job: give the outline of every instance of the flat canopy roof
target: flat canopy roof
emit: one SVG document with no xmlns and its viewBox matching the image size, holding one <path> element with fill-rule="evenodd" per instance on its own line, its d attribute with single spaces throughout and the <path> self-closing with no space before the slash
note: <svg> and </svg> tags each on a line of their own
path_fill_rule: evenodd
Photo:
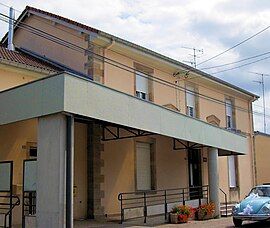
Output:
<svg viewBox="0 0 270 228">
<path fill-rule="evenodd" d="M 200 120 L 195 119 L 175 111 L 118 91 L 79 76 L 68 73 L 62 73 L 51 76 L 0 92 L 0 105 L 1 109 L 0 116 L 0 125 L 1 125 L 61 112 L 65 112 L 104 121 L 150 132 L 174 138 L 188 141 L 220 149 L 224 153 L 231 154 L 229 153 L 247 154 L 248 142 L 246 137 L 212 125 Z"/>
</svg>

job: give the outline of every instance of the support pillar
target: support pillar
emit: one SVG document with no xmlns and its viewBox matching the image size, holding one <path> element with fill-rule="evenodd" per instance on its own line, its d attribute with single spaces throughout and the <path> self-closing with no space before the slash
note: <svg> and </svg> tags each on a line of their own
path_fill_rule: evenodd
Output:
<svg viewBox="0 0 270 228">
<path fill-rule="evenodd" d="M 74 128 L 73 121 L 73 117 L 68 117 L 62 114 L 53 115 L 42 117 L 38 119 L 38 145 L 37 168 L 37 228 L 45 228 L 49 227 L 62 228 L 64 227 L 69 228 L 73 228 L 73 215 L 72 217 L 73 203 L 72 191 L 73 181 L 73 134 Z"/>
<path fill-rule="evenodd" d="M 104 175 L 103 173 L 104 161 L 102 157 L 102 153 L 104 150 L 104 146 L 101 142 L 101 129 L 100 125 L 93 123 L 88 123 L 88 140 L 87 144 L 88 168 L 88 218 L 102 221 L 105 220 L 104 212 L 104 208 L 102 204 L 102 200 L 104 197 L 104 188 L 103 190 L 104 182 Z"/>
<path fill-rule="evenodd" d="M 218 162 L 218 149 L 216 148 L 209 148 L 208 151 L 208 171 L 209 191 L 209 201 L 214 203 L 215 205 L 215 217 L 219 217 L 220 215 L 220 210 L 219 191 L 219 181 Z"/>
</svg>

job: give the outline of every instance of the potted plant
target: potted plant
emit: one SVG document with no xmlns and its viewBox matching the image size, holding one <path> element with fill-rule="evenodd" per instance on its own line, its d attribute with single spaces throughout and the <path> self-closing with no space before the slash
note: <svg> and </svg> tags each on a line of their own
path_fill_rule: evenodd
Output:
<svg viewBox="0 0 270 228">
<path fill-rule="evenodd" d="M 170 222 L 174 224 L 177 224 L 178 222 L 179 208 L 178 206 L 174 206 L 171 211 L 170 214 Z"/>
<path fill-rule="evenodd" d="M 178 223 L 184 223 L 188 222 L 188 219 L 192 216 L 193 212 L 193 208 L 188 206 L 182 205 L 178 206 L 174 206 L 171 211 L 170 214 L 170 222 L 175 224 Z"/>
<path fill-rule="evenodd" d="M 214 203 L 208 203 L 206 204 L 201 205 L 197 208 L 196 213 L 196 218 L 199 220 L 205 220 L 213 218 L 215 210 L 215 206 Z"/>
<path fill-rule="evenodd" d="M 182 206 L 179 206 L 179 210 L 178 221 L 181 223 L 185 223 L 189 221 L 187 220 L 191 217 L 192 217 L 193 212 L 193 208 L 189 206 L 184 205 L 180 205 Z"/>
</svg>

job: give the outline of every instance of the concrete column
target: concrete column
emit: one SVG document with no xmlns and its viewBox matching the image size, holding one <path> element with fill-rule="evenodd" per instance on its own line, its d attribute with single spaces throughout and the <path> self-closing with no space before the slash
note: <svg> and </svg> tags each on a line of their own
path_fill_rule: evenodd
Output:
<svg viewBox="0 0 270 228">
<path fill-rule="evenodd" d="M 219 181 L 218 162 L 218 149 L 216 148 L 209 148 L 208 151 L 208 171 L 209 191 L 209 201 L 214 203 L 216 208 L 215 217 L 219 217 L 220 213 L 220 209 L 219 192 Z"/>
<path fill-rule="evenodd" d="M 67 137 L 74 136 L 72 132 L 67 133 L 67 119 L 65 115 L 59 114 L 38 118 L 38 145 L 37 168 L 37 228 L 57 227 L 61 228 L 66 227 L 66 191 L 66 174 L 67 156 L 66 152 L 68 148 L 67 145 L 69 145 L 73 148 L 72 142 L 67 144 Z M 72 197 L 69 203 L 72 205 Z M 70 171 L 73 176 L 73 170 Z M 73 127 L 69 128 L 73 131 Z M 70 179 L 71 183 L 73 178 Z M 73 152 L 72 148 L 70 152 Z"/>
</svg>

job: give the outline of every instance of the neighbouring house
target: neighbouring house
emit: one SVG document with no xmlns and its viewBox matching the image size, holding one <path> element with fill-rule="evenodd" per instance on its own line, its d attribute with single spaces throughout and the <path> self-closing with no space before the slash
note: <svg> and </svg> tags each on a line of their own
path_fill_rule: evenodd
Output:
<svg viewBox="0 0 270 228">
<path fill-rule="evenodd" d="M 270 157 L 269 159 L 270 138 L 270 135 L 262 132 L 256 131 L 254 134 L 254 140 L 255 160 L 255 168 L 256 184 L 263 184 L 270 183 L 269 166 Z"/>
<path fill-rule="evenodd" d="M 26 56 L 39 63 L 42 70 L 27 68 L 27 63 L 21 63 L 23 67 L 1 63 L 0 74 L 0 141 L 0 181 L 0 190 L 10 194 L 15 193 L 21 200 L 21 205 L 14 208 L 13 223 L 31 227 L 34 223 L 38 227 L 73 227 L 73 220 L 116 218 L 123 221 L 132 218 L 166 213 L 176 204 L 188 204 L 195 207 L 208 201 L 214 202 L 216 207 L 216 216 L 220 215 L 220 203 L 224 203 L 225 195 L 228 202 L 235 202 L 244 197 L 255 183 L 254 170 L 253 129 L 252 102 L 259 97 L 238 87 L 182 63 L 120 38 L 49 12 L 27 6 L 15 23 L 13 41 L 16 51 L 1 49 L 10 54 Z M 14 69 L 14 79 L 4 72 L 7 68 Z M 8 46 L 8 34 L 2 38 L 2 46 Z"/>
</svg>

